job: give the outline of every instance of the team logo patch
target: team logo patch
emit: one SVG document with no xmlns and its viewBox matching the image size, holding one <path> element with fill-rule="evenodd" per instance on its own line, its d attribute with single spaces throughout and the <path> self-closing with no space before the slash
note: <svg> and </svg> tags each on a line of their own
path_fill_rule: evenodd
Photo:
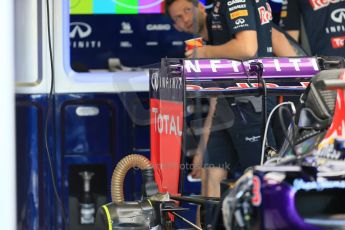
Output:
<svg viewBox="0 0 345 230">
<path fill-rule="evenodd" d="M 343 23 L 344 20 L 345 22 L 345 8 L 342 8 L 335 10 L 331 13 L 331 17 L 334 22 L 339 23 Z"/>
<path fill-rule="evenodd" d="M 236 10 L 246 8 L 247 7 L 246 4 L 241 4 L 237 5 L 234 6 L 230 7 L 229 8 L 230 13 L 231 12 Z"/>
<path fill-rule="evenodd" d="M 343 0 L 309 0 L 310 4 L 314 11 L 316 11 L 322 8 L 326 7 L 331 3 L 337 3 Z"/>
<path fill-rule="evenodd" d="M 262 6 L 258 8 L 261 24 L 261 25 L 269 23 L 272 19 L 272 14 L 271 10 L 269 6 L 268 6 L 267 10 L 264 6 Z"/>
<path fill-rule="evenodd" d="M 237 11 L 236 11 L 230 14 L 230 17 L 231 19 L 235 19 L 239 17 L 248 16 L 248 10 L 239 10 Z"/>
<path fill-rule="evenodd" d="M 237 25 L 239 25 L 245 23 L 245 20 L 242 18 L 240 18 L 236 20 L 235 23 Z"/>
<path fill-rule="evenodd" d="M 337 49 L 340 48 L 345 48 L 344 46 L 345 36 L 340 36 L 342 37 L 335 37 L 331 38 L 331 43 L 333 48 Z"/>
<path fill-rule="evenodd" d="M 280 17 L 282 18 L 286 18 L 287 16 L 287 11 L 285 10 L 283 11 L 281 11 Z"/>
<path fill-rule="evenodd" d="M 231 0 L 227 2 L 227 5 L 230 6 L 234 4 L 243 3 L 247 0 Z"/>
</svg>

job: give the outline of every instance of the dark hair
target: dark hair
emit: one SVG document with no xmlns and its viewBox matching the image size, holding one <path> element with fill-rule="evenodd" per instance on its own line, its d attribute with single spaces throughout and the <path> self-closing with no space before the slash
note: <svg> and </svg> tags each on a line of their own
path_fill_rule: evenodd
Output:
<svg viewBox="0 0 345 230">
<path fill-rule="evenodd" d="M 165 0 L 165 14 L 169 16 L 170 17 L 169 11 L 168 10 L 171 5 L 176 1 L 178 0 Z M 192 3 L 193 3 L 194 6 L 198 6 L 199 1 L 197 0 L 185 0 Z"/>
</svg>

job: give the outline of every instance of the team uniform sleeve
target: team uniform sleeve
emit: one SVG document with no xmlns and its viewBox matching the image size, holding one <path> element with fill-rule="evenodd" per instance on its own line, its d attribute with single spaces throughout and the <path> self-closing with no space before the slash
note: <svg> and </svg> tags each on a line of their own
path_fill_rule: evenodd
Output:
<svg viewBox="0 0 345 230">
<path fill-rule="evenodd" d="M 280 27 L 281 27 L 286 30 L 299 30 L 301 25 L 300 24 L 300 9 L 299 2 L 297 2 L 301 0 L 284 0 L 283 3 L 280 18 Z"/>
<path fill-rule="evenodd" d="M 256 25 L 254 8 L 252 4 L 251 0 L 227 0 L 224 5 L 225 15 L 227 23 L 228 29 L 234 33 L 235 34 L 241 31 L 248 30 L 256 30 Z"/>
</svg>

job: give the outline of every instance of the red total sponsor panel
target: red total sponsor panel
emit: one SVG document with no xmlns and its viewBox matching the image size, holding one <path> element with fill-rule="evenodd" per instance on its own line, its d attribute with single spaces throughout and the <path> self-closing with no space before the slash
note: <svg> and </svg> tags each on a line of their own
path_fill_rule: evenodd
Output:
<svg viewBox="0 0 345 230">
<path fill-rule="evenodd" d="M 182 144 L 183 120 L 183 103 L 154 99 L 150 99 L 150 114 L 151 148 L 151 161 L 154 167 L 155 173 L 155 179 L 161 192 L 165 192 L 167 191 L 172 194 L 177 194 L 178 190 Z"/>
</svg>

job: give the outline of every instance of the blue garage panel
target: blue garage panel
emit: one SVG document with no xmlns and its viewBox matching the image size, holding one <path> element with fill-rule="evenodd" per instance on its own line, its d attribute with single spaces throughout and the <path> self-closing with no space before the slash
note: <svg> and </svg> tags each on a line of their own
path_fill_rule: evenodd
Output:
<svg viewBox="0 0 345 230">
<path fill-rule="evenodd" d="M 18 198 L 17 202 L 18 216 L 18 224 L 24 229 L 39 229 L 39 222 L 40 220 L 38 215 L 40 202 L 39 191 L 39 180 L 40 176 L 38 175 L 39 171 L 39 155 L 42 155 L 42 143 L 39 138 L 42 138 L 42 130 L 37 129 L 40 121 L 42 124 L 42 112 L 37 105 L 26 103 L 17 104 L 16 113 L 16 120 L 17 150 L 18 154 L 17 159 L 17 183 Z M 26 164 L 21 163 L 26 161 Z"/>
<path fill-rule="evenodd" d="M 47 110 L 47 95 L 16 95 L 16 136 L 17 170 L 17 229 L 54 229 L 53 223 L 56 216 L 57 207 L 53 191 L 50 171 L 45 144 L 45 125 Z M 51 136 L 52 124 L 51 119 L 48 123 L 48 135 Z M 52 147 L 52 139 L 47 137 L 47 145 Z M 54 169 L 55 158 L 52 158 Z M 53 149 L 50 148 L 51 157 Z"/>
<path fill-rule="evenodd" d="M 131 136 L 131 140 L 134 152 L 139 153 L 145 153 L 145 152 L 149 153 L 150 149 L 150 122 L 149 103 L 149 99 L 147 94 L 141 93 L 143 94 L 127 94 L 127 100 L 130 107 L 130 120 L 132 125 Z M 149 155 L 144 155 L 149 158 Z"/>
<path fill-rule="evenodd" d="M 61 109 L 62 113 L 61 117 L 62 133 L 62 151 L 64 155 L 86 155 L 90 156 L 94 155 L 98 156 L 105 155 L 109 156 L 114 155 L 115 115 L 115 106 L 103 101 L 77 100 L 79 101 L 69 101 L 65 102 Z"/>
<path fill-rule="evenodd" d="M 67 221 L 71 224 L 69 229 L 89 229 L 84 226 L 71 227 L 74 224 L 78 224 L 78 210 L 75 205 L 76 199 L 81 190 L 79 171 L 93 171 L 97 174 L 92 182 L 93 191 L 99 205 L 110 201 L 110 182 L 112 173 L 118 161 L 128 154 L 136 153 L 144 155 L 149 158 L 149 126 L 148 93 L 80 93 L 76 94 L 58 94 L 52 95 L 50 103 L 53 107 L 50 111 L 47 124 L 48 128 L 46 133 L 45 128 L 48 109 L 48 95 L 16 95 L 17 136 L 16 143 L 17 150 L 18 210 L 18 229 L 63 229 L 63 221 L 61 207 L 65 212 Z M 141 199 L 140 184 L 141 176 L 139 171 L 131 170 L 126 177 L 124 185 L 125 200 Z M 54 192 L 51 172 L 53 172 L 58 198 Z M 48 161 L 48 152 L 52 162 Z M 62 200 L 62 208 L 58 200 Z"/>
<path fill-rule="evenodd" d="M 109 201 L 109 185 L 112 172 L 116 163 L 115 157 L 119 151 L 119 143 L 117 139 L 119 131 L 118 120 L 121 115 L 119 107 L 121 107 L 117 99 L 117 95 L 103 94 L 67 94 L 65 95 L 55 95 L 56 99 L 56 123 L 57 151 L 61 157 L 61 173 L 63 184 L 67 185 L 62 189 L 63 197 L 63 202 L 65 206 L 70 229 L 93 229 L 94 225 L 81 225 L 79 220 L 80 216 L 79 211 L 79 197 L 83 190 L 82 179 L 78 173 L 85 171 L 95 173 L 91 182 L 91 192 L 95 202 L 96 207 Z"/>
</svg>

